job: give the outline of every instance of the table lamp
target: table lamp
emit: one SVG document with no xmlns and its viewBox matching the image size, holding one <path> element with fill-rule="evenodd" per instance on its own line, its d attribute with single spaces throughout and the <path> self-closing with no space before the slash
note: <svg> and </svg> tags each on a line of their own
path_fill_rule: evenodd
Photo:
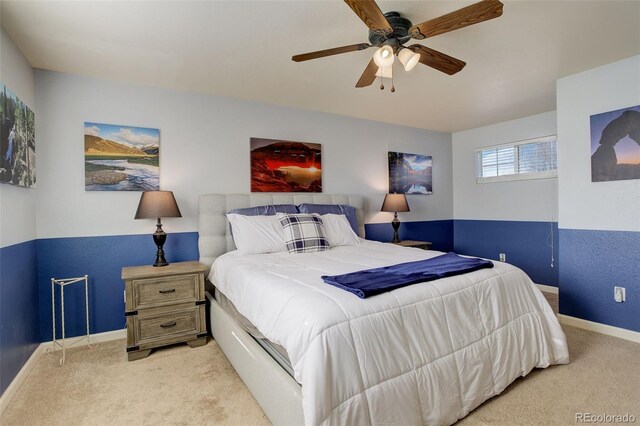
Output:
<svg viewBox="0 0 640 426">
<path fill-rule="evenodd" d="M 392 243 L 398 243 L 402 241 L 399 238 L 398 231 L 400 226 L 400 222 L 397 215 L 398 212 L 408 212 L 410 211 L 405 194 L 386 194 L 380 211 L 387 212 L 394 212 L 394 218 L 392 222 L 391 222 L 394 232 Z"/>
<path fill-rule="evenodd" d="M 174 196 L 172 191 L 146 191 L 142 193 L 138 207 L 134 219 L 157 218 L 157 228 L 153 235 L 153 239 L 157 247 L 156 260 L 153 266 L 156 267 L 166 266 L 169 264 L 164 257 L 164 253 L 163 246 L 166 240 L 166 234 L 162 228 L 161 217 L 182 217 Z"/>
</svg>

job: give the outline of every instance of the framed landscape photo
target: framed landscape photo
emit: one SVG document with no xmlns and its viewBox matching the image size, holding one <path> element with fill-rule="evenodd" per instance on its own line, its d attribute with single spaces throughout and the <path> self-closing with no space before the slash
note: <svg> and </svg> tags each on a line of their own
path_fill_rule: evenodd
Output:
<svg viewBox="0 0 640 426">
<path fill-rule="evenodd" d="M 322 192 L 322 171 L 321 144 L 256 138 L 250 138 L 251 172 L 251 192 Z"/>
<path fill-rule="evenodd" d="M 26 187 L 35 187 L 36 181 L 36 171 L 35 164 L 36 160 L 35 143 L 35 115 L 8 87 L 0 82 L 0 183 L 6 183 Z"/>
<path fill-rule="evenodd" d="M 389 193 L 408 194 L 432 194 L 432 157 L 427 155 L 413 154 L 394 152 L 388 152 L 389 178 Z"/>
<path fill-rule="evenodd" d="M 159 190 L 159 149 L 160 137 L 158 129 L 84 122 L 85 185 L 85 191 L 146 191 Z"/>
<path fill-rule="evenodd" d="M 640 179 L 640 105 L 592 115 L 590 119 L 591 143 L 591 168 L 592 182 Z"/>
</svg>

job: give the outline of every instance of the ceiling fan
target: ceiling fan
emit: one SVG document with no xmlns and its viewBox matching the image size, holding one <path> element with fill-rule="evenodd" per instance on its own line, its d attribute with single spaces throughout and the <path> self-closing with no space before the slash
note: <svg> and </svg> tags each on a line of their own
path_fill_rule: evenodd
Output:
<svg viewBox="0 0 640 426">
<path fill-rule="evenodd" d="M 383 13 L 374 0 L 343 0 L 369 28 L 369 43 L 361 43 L 292 56 L 292 61 L 299 62 L 345 53 L 363 50 L 372 47 L 378 48 L 356 84 L 356 88 L 366 87 L 372 84 L 376 76 L 392 78 L 392 66 L 396 55 L 406 71 L 411 70 L 418 62 L 450 75 L 454 74 L 462 70 L 466 64 L 465 62 L 420 44 L 404 45 L 412 39 L 421 40 L 502 16 L 503 4 L 497 0 L 484 0 L 445 15 L 415 25 L 395 11 Z M 395 91 L 393 84 L 391 91 Z"/>
</svg>

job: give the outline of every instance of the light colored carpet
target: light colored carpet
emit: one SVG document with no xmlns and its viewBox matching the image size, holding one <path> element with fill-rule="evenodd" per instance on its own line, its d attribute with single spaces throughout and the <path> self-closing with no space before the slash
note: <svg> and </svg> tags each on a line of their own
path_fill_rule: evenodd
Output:
<svg viewBox="0 0 640 426">
<path fill-rule="evenodd" d="M 16 425 L 202 425 L 209 424 L 232 425 L 258 425 L 270 424 L 261 409 L 214 341 L 198 348 L 191 348 L 184 344 L 157 350 L 145 359 L 127 362 L 126 339 L 102 343 L 96 349 L 78 348 L 67 352 L 66 364 L 62 367 L 58 366 L 59 354 L 43 354 L 32 372 L 19 389 L 0 419 L 1 426 Z"/>
<path fill-rule="evenodd" d="M 213 340 L 205 346 L 191 349 L 186 345 L 179 345 L 153 352 L 149 358 L 127 363 L 124 340 L 103 343 L 95 350 L 79 348 L 69 352 L 65 367 L 58 367 L 58 355 L 44 354 L 0 418 L 1 425 L 127 425 L 134 424 L 163 425 L 211 424 L 250 425 L 268 424 L 268 420 Z M 459 423 L 465 425 L 559 425 L 574 424 L 577 411 L 597 414 L 633 414 L 640 424 L 640 345 L 630 342 L 570 327 L 564 327 L 570 350 L 572 364 L 534 371 L 511 385 L 499 396 L 487 401 Z M 549 299 L 553 307 L 558 305 L 553 294 Z"/>
</svg>

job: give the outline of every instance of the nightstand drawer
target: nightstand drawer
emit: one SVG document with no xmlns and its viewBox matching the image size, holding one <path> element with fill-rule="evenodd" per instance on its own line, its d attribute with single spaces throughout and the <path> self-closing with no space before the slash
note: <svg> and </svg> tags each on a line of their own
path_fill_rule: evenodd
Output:
<svg viewBox="0 0 640 426">
<path fill-rule="evenodd" d="M 185 341 L 191 347 L 203 346 L 207 341 L 207 336 L 204 301 L 204 274 L 207 267 L 197 261 L 175 263 L 161 267 L 145 266 L 123 267 L 121 276 L 125 283 L 125 313 L 127 324 L 127 351 L 129 361 L 145 358 L 155 348 Z"/>
<path fill-rule="evenodd" d="M 198 274 L 137 279 L 132 281 L 133 289 L 133 309 L 137 309 L 194 301 L 198 301 L 200 283 Z"/>
<path fill-rule="evenodd" d="M 192 334 L 193 335 L 198 334 L 202 329 L 200 322 L 201 319 L 200 310 L 204 307 L 200 306 L 195 306 L 189 308 L 177 311 L 163 313 L 159 313 L 154 315 L 136 316 L 133 319 L 133 324 L 139 345 L 143 345 L 149 341 L 164 340 L 174 337 L 179 337 Z"/>
</svg>

